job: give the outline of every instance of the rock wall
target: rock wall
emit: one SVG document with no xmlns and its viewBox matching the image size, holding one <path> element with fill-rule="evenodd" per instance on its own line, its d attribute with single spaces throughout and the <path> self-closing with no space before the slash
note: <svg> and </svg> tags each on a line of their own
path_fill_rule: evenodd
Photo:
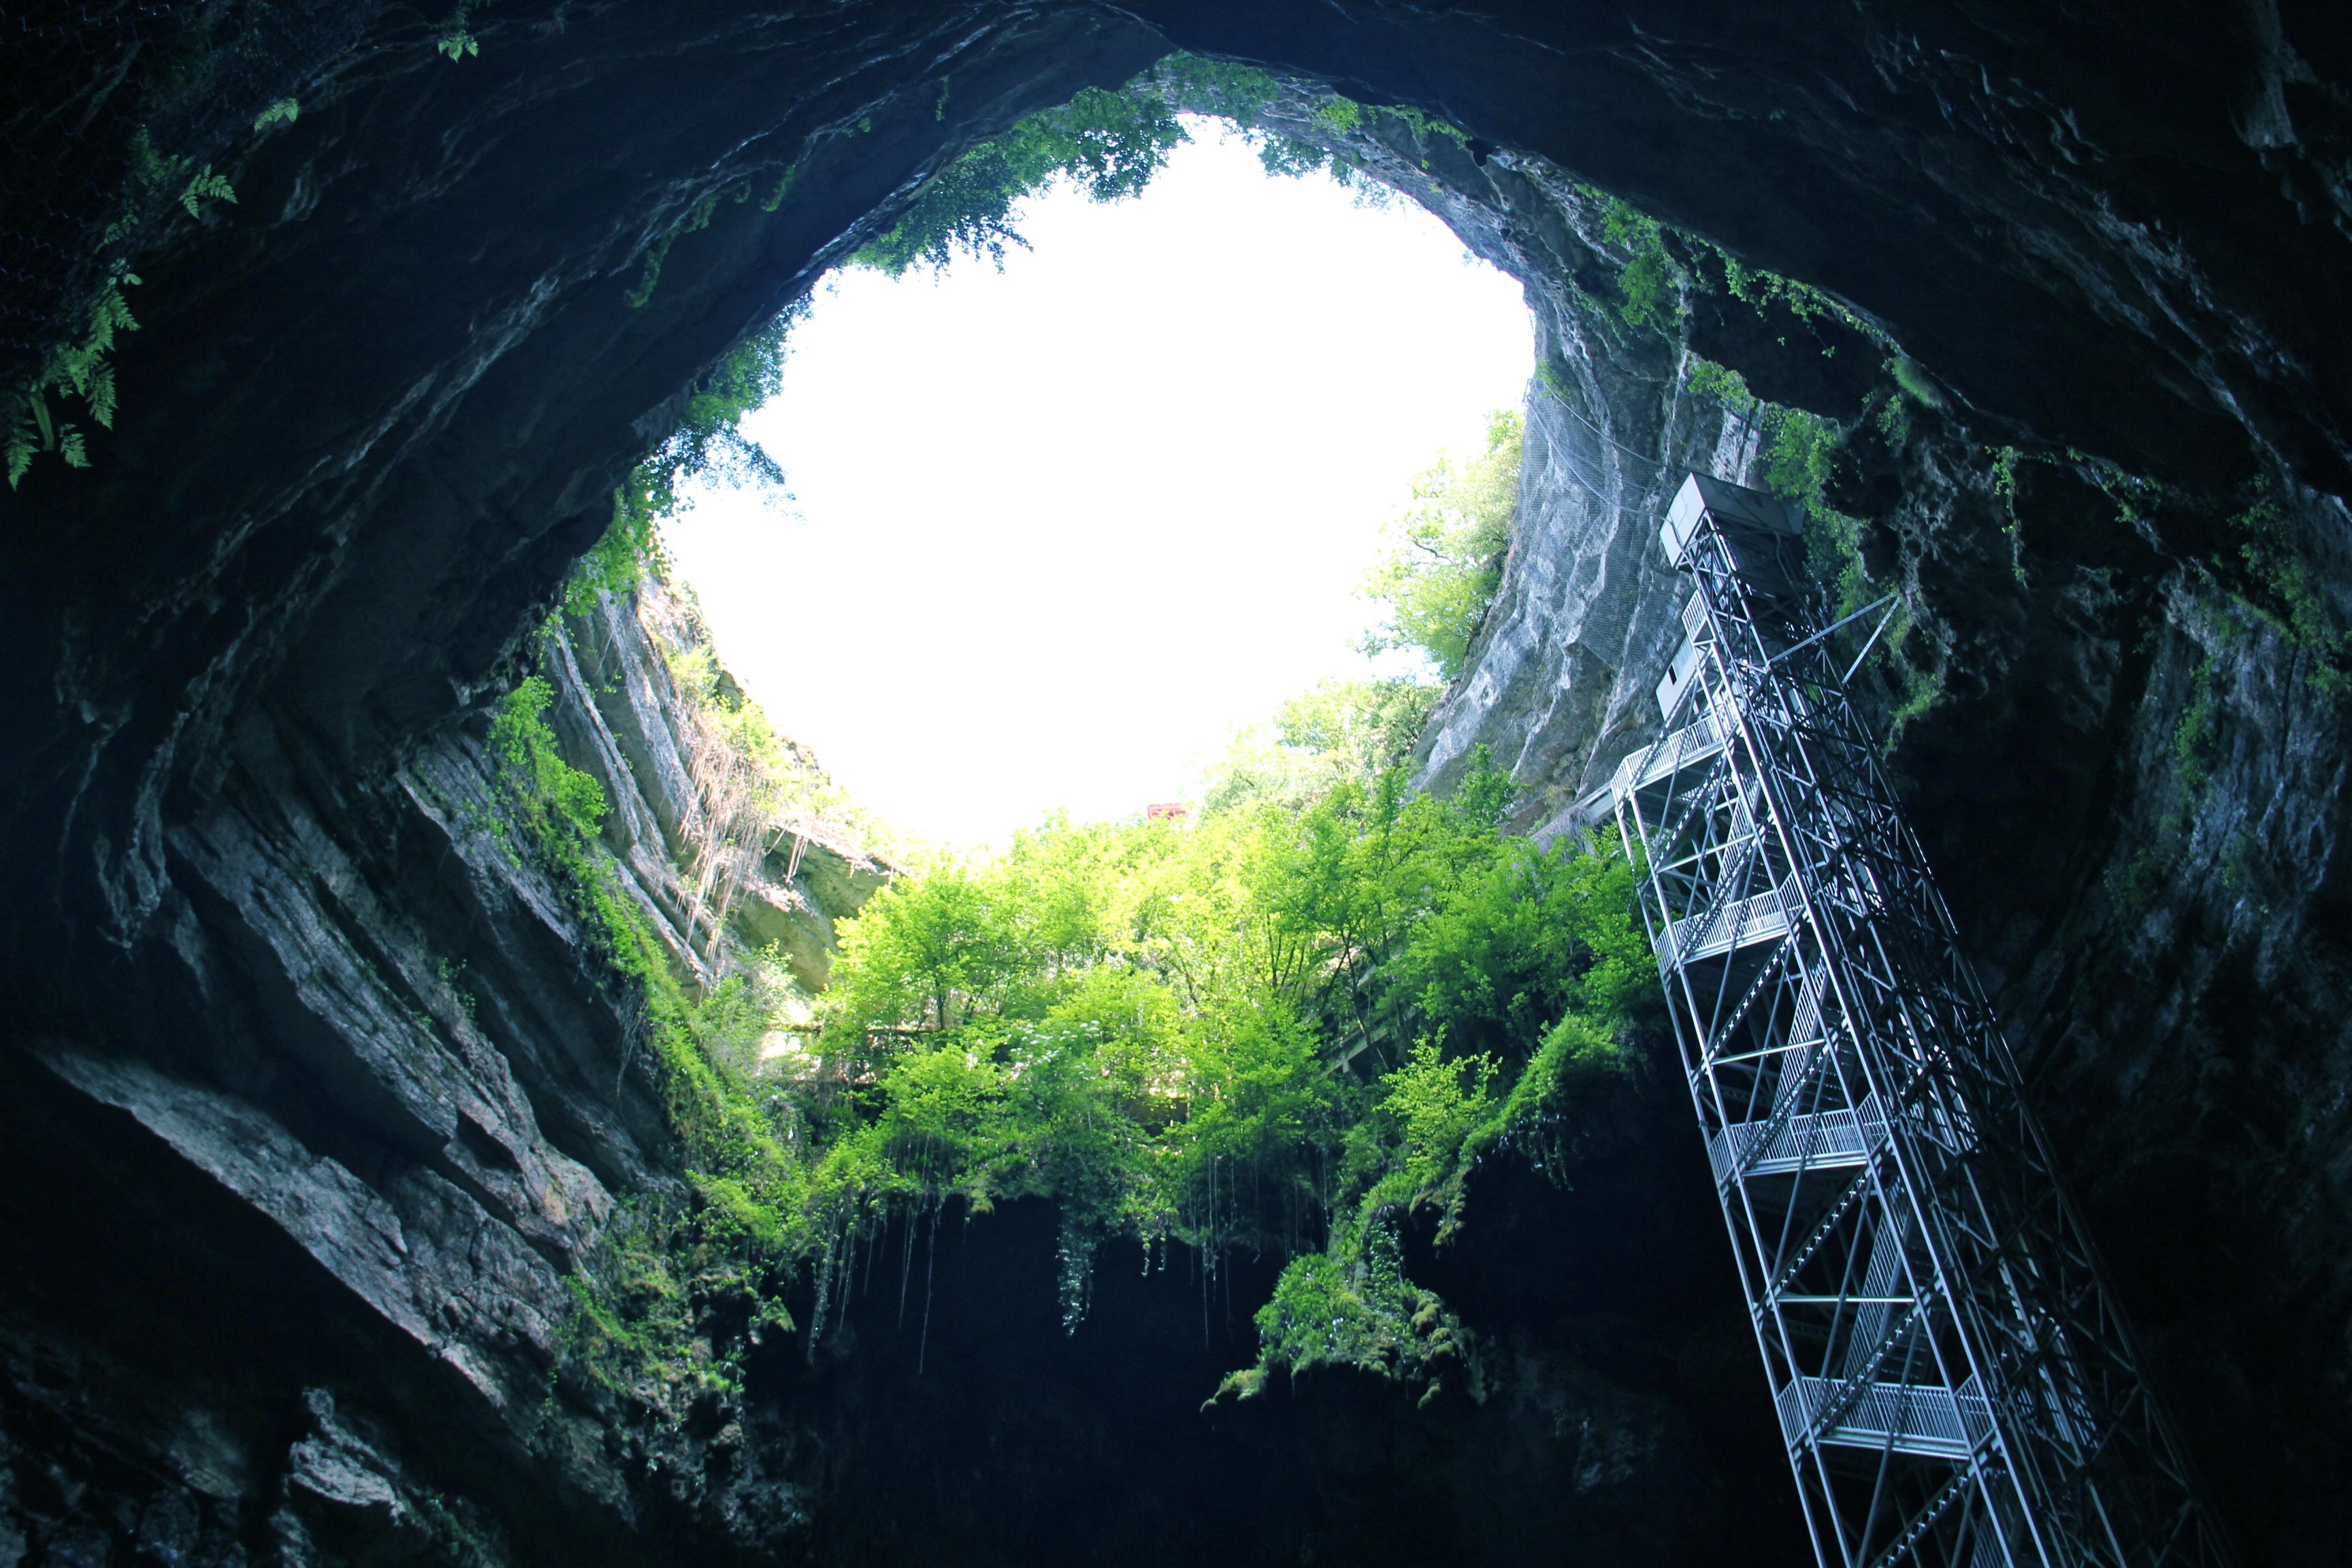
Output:
<svg viewBox="0 0 2352 1568">
<path fill-rule="evenodd" d="M 666 655 L 709 643 L 707 629 L 666 585 L 649 581 L 638 590 L 647 602 L 601 595 L 593 611 L 562 620 L 542 660 L 559 696 L 551 717 L 564 755 L 596 779 L 612 808 L 603 829 L 632 896 L 682 971 L 709 984 L 764 948 L 774 947 L 804 989 L 821 989 L 831 966 L 836 917 L 854 911 L 888 879 L 889 869 L 845 833 L 813 819 L 797 831 L 779 830 L 730 889 L 715 946 L 709 938 L 711 897 L 697 910 L 697 868 L 709 830 L 695 765 L 697 720 L 665 662 Z"/>
<path fill-rule="evenodd" d="M 446 730 L 373 788 L 324 797 L 232 792 L 173 837 L 172 850 L 204 904 L 237 914 L 250 949 L 205 952 L 169 1058 L 97 1050 L 59 1035 L 29 1039 L 10 1058 L 6 1186 L 19 1290 L 0 1327 L 0 1547 L 59 1563 L 142 1553 L 166 1563 L 504 1561 L 506 1534 L 527 1523 L 529 1560 L 561 1543 L 626 1559 L 644 1510 L 646 1462 L 612 1442 L 612 1414 L 553 1397 L 554 1340 L 573 1302 L 564 1279 L 622 1195 L 676 1188 L 677 1164 L 648 1053 L 636 1048 L 634 1002 L 592 953 L 563 900 L 520 847 L 528 841 L 475 727 Z M 838 842 L 778 843 L 747 880 L 719 942 L 690 941 L 694 721 L 634 599 L 607 597 L 547 632 L 543 664 L 557 676 L 548 720 L 572 762 L 595 775 L 612 808 L 605 827 L 624 882 L 688 976 L 774 942 L 812 984 L 821 984 L 835 925 L 887 880 L 886 868 Z"/>
<path fill-rule="evenodd" d="M 947 0 L 756 11 L 648 0 L 588 6 L 463 7 L 480 52 L 449 58 L 417 12 L 358 13 L 354 47 L 287 80 L 225 75 L 223 119 L 241 128 L 282 92 L 303 110 L 219 159 L 239 198 L 175 220 L 141 263 L 113 429 L 89 428 L 90 469 L 37 465 L 0 514 L 0 982 L 6 1467 L 0 1560 L 643 1556 L 754 1550 L 801 1494 L 745 1482 L 761 1454 L 849 1496 L 846 1426 L 694 1435 L 706 1489 L 541 1394 L 562 1270 L 612 1194 L 665 1184 L 675 1157 L 631 1050 L 628 1010 L 585 965 L 552 890 L 504 860 L 478 724 L 630 464 L 669 426 L 696 374 L 798 295 L 968 140 L 1180 46 L 1252 59 L 1454 121 L 1468 141 L 1393 148 L 1399 174 L 1528 282 L 1554 380 L 1532 412 L 1526 525 L 1475 671 L 1431 738 L 1436 776 L 1481 739 L 1515 762 L 1541 828 L 1636 731 L 1666 591 L 1637 520 L 1695 458 L 1735 471 L 1753 454 L 1670 391 L 1676 344 L 1613 331 L 1575 177 L 1853 302 L 1922 366 L 1941 403 L 1899 444 L 1859 435 L 1838 484 L 1875 572 L 1912 590 L 1945 689 L 1894 755 L 2194 1446 L 2252 1556 L 2315 1563 L 2342 1556 L 2352 1212 L 2347 1209 L 2338 710 L 2321 666 L 2347 617 L 2352 44 L 2334 10 L 2293 0 L 2170 13 L 2013 4 L 1848 6 L 1150 1 L 1127 6 Z M 35 15 L 0 213 L 19 272 L 95 197 L 53 170 L 123 177 L 148 62 L 178 60 L 166 36 L 132 57 L 79 47 L 103 7 Z M 1427 1464 L 1339 1469 L 1351 1423 L 1329 1419 L 1283 1483 L 1371 1500 L 1512 1455 L 1530 1500 L 1560 1492 L 1540 1445 L 1375 1426 Z M 1629 1339 L 1592 1319 L 1657 1317 L 1655 1297 L 1567 1311 L 1573 1280 L 1511 1310 L 1698 1403 L 1747 1375 L 1687 1333 Z M 1690 340 L 1784 399 L 1844 396 L 1776 325 L 1702 313 Z M 651 851 L 668 787 L 633 766 L 645 799 L 614 817 L 650 910 L 677 905 Z M 581 692 L 625 746 L 588 633 L 566 734 L 611 783 Z M 1537 1380 L 1524 1406 L 1565 1431 L 1616 1397 L 1574 1398 Z M 1622 1496 L 1629 1555 L 1681 1495 L 1666 1484 Z M 1719 1244 L 1661 1224 L 1653 1267 Z M 890 1403 L 820 1405 L 894 1437 Z M 1074 1418 L 1026 1474 L 1093 1440 Z M 2265 483 L 2279 522 L 2232 527 Z M 2068 449 L 2164 481 L 2153 497 Z M 1988 450 L 2028 452 L 2007 494 Z"/>
<path fill-rule="evenodd" d="M 1351 158 L 1444 216 L 1473 250 L 1525 282 L 1538 331 L 1518 517 L 1496 604 L 1419 749 L 1422 779 L 1441 789 L 1484 744 L 1521 785 L 1517 822 L 1540 838 L 1576 827 L 1575 805 L 1658 727 L 1654 688 L 1682 636 L 1675 615 L 1689 591 L 1655 541 L 1664 509 L 1686 471 L 1761 484 L 1764 422 L 1688 389 L 1691 355 L 1738 368 L 1758 395 L 1839 422 L 1846 432 L 1827 499 L 1866 521 L 1859 547 L 1872 593 L 1902 592 L 1906 659 L 1934 692 L 1923 713 L 1893 722 L 1906 698 L 1881 659 L 1860 693 L 1894 737 L 1887 759 L 1963 923 L 2165 1393 L 2237 1527 L 2282 1562 L 2328 1562 L 2352 1536 L 2330 1480 L 2352 1440 L 2352 1276 L 2341 1241 L 2351 1217 L 2346 976 L 2336 864 L 2347 713 L 2336 643 L 2245 565 L 2281 539 L 2334 540 L 2343 501 L 2278 481 L 2224 493 L 2136 482 L 2052 444 L 2009 448 L 2015 428 L 1939 391 L 1903 395 L 1885 364 L 1895 349 L 1835 320 L 1706 293 L 1685 296 L 1679 323 L 1625 324 L 1601 194 L 1536 154 L 1476 147 L 1385 117 L 1344 141 Z M 2310 602 L 2341 603 L 2331 544 L 2308 560 Z M 1316 130 L 1304 100 L 1277 118 L 1298 135 Z M 2232 519 L 2262 497 L 2273 510 L 2259 528 Z"/>
<path fill-rule="evenodd" d="M 2228 498 L 2137 487 L 2047 447 L 2014 469 L 1973 410 L 1909 404 L 1899 437 L 1872 426 L 1857 387 L 1808 385 L 1823 346 L 1872 364 L 1885 354 L 1857 333 L 1789 321 L 1763 347 L 1722 331 L 1721 313 L 1746 308 L 1700 297 L 1677 334 L 1629 349 L 1601 289 L 1541 286 L 1570 268 L 1520 247 L 1487 254 L 1533 283 L 1547 372 L 1531 389 L 1522 507 L 1502 585 L 1465 675 L 1435 713 L 1420 752 L 1423 777 L 1441 788 L 1475 745 L 1489 746 L 1522 786 L 1519 824 L 1541 838 L 1577 827 L 1576 803 L 1659 726 L 1653 688 L 1682 635 L 1674 615 L 1688 591 L 1654 541 L 1666 500 L 1687 470 L 1760 483 L 1758 424 L 1685 392 L 1676 362 L 1696 352 L 1746 371 L 1758 387 L 1843 421 L 1851 431 L 1830 498 L 1869 521 L 1860 547 L 1882 589 L 1904 594 L 1909 655 L 1934 689 L 1925 712 L 1892 721 L 1905 698 L 1880 667 L 1864 677 L 1863 699 L 1892 735 L 1887 759 L 1954 903 L 2150 1359 L 2153 1377 L 2187 1427 L 2196 1459 L 2242 1532 L 2285 1563 L 2329 1561 L 2352 1531 L 2331 1482 L 2352 1436 L 2352 1278 L 2340 1240 L 2352 1208 L 2338 854 L 2346 713 L 2332 634 L 2298 631 L 2283 599 L 2183 550 L 2181 538 L 2219 534 L 2250 559 L 2258 537 L 2221 519 L 2260 490 Z M 1497 153 L 1473 199 L 1520 214 L 1538 203 L 1593 235 L 1590 197 Z M 2335 497 L 2288 494 L 2267 528 L 2331 538 L 2342 511 Z"/>
</svg>

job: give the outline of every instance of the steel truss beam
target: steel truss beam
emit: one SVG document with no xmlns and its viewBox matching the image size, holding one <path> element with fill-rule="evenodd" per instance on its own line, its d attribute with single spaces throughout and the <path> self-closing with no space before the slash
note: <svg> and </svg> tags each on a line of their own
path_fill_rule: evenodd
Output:
<svg viewBox="0 0 2352 1568">
<path fill-rule="evenodd" d="M 1771 497 L 1695 477 L 1677 500 L 1664 542 L 1696 589 L 1683 616 L 1689 640 L 1661 691 L 1665 737 L 1623 763 L 1591 815 L 1613 816 L 1643 876 L 1643 908 L 1781 1426 L 1818 1556 L 1826 1568 L 2218 1565 L 2227 1552 L 2194 1500 L 2179 1449 L 2154 1405 L 1954 925 L 1852 704 L 1815 596 L 1803 586 L 1795 517 Z"/>
</svg>

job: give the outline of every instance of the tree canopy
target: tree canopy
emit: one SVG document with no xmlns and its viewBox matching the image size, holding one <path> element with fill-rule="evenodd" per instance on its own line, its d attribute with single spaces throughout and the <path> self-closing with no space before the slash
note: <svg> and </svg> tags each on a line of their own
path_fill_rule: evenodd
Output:
<svg viewBox="0 0 2352 1568">
<path fill-rule="evenodd" d="M 1511 785 L 1481 757 L 1452 796 L 1416 794 L 1381 742 L 1381 688 L 1329 688 L 1301 708 L 1280 769 L 1223 778 L 1192 816 L 1103 823 L 1052 818 L 991 859 L 943 858 L 898 878 L 843 926 L 839 953 L 811 1026 L 779 965 L 757 963 L 696 996 L 670 967 L 595 847 L 604 805 L 593 781 L 561 761 L 542 717 L 549 689 L 534 679 L 500 707 L 490 738 L 522 830 L 560 875 L 596 942 L 644 994 L 646 1028 L 688 1158 L 692 1201 L 626 1215 L 583 1277 L 570 1365 L 655 1403 L 732 1372 L 688 1305 L 736 1296 L 738 1320 L 785 1323 L 784 1300 L 814 1282 L 814 1347 L 843 1260 L 878 1227 L 1037 1197 L 1060 1207 L 1064 1321 L 1085 1315 L 1096 1249 L 1118 1237 L 1156 1253 L 1181 1243 L 1212 1270 L 1236 1246 L 1291 1259 L 1259 1321 L 1265 1362 L 1234 1380 L 1245 1394 L 1269 1364 L 1342 1360 L 1433 1380 L 1461 1359 L 1459 1325 L 1401 1270 L 1398 1226 L 1416 1208 L 1434 1215 L 1441 1238 L 1461 1221 L 1465 1178 L 1482 1157 L 1504 1146 L 1554 1166 L 1606 1119 L 1632 1016 L 1651 988 L 1623 856 L 1598 844 L 1537 845 L 1502 831 Z"/>
</svg>

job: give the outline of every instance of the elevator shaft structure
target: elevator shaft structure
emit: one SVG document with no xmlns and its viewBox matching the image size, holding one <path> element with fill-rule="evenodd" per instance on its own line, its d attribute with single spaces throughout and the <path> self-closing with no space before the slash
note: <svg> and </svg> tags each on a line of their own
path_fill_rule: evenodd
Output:
<svg viewBox="0 0 2352 1568">
<path fill-rule="evenodd" d="M 1694 579 L 1682 647 L 1659 688 L 1664 738 L 1627 758 L 1589 811 L 1611 812 L 1643 875 L 1643 907 L 1780 1424 L 1818 1556 L 1826 1568 L 2222 1565 L 2225 1549 L 2195 1502 L 2177 1446 L 2154 1405 L 1949 915 L 1884 774 L 1803 569 L 1800 513 L 1774 497 L 1694 475 L 1661 531 L 1670 560 Z"/>
</svg>

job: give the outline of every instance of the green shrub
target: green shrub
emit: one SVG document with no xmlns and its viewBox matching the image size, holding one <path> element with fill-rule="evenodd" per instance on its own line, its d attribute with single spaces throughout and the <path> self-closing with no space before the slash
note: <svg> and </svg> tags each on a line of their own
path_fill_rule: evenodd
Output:
<svg viewBox="0 0 2352 1568">
<path fill-rule="evenodd" d="M 1614 196 L 1603 196 L 1601 202 L 1603 239 L 1627 253 L 1618 274 L 1619 317 L 1628 327 L 1669 326 L 1678 313 L 1677 286 L 1680 271 L 1665 248 L 1664 225 Z"/>
<path fill-rule="evenodd" d="M 1455 1323 L 1396 1263 L 1392 1211 L 1433 1204 L 1456 1226 L 1467 1169 L 1498 1144 L 1555 1132 L 1590 1113 L 1644 987 L 1629 866 L 1593 847 L 1538 847 L 1501 833 L 1510 786 L 1480 755 L 1454 798 L 1412 795 L 1394 767 L 1344 775 L 1302 804 L 1237 788 L 1190 822 L 1045 823 L 989 864 L 942 863 L 895 881 L 845 926 L 813 1064 L 783 1078 L 756 1049 L 781 1005 L 743 977 L 692 996 L 598 838 L 608 805 L 594 780 L 562 759 L 546 719 L 553 689 L 535 675 L 497 704 L 488 735 L 518 842 L 551 876 L 635 1010 L 687 1163 L 691 1202 L 676 1213 L 638 1203 L 617 1220 L 576 1279 L 563 1364 L 670 1420 L 701 1389 L 730 1386 L 742 1342 L 714 1339 L 708 1314 L 731 1300 L 744 1321 L 783 1322 L 782 1293 L 814 1277 L 820 1300 L 807 1329 L 812 1352 L 839 1258 L 873 1226 L 1038 1195 L 1062 1206 L 1064 1321 L 1084 1316 L 1096 1247 L 1118 1235 L 1154 1249 L 1173 1239 L 1214 1257 L 1237 1246 L 1323 1258 L 1347 1279 L 1350 1313 L 1313 1355 L 1369 1357 L 1416 1379 L 1468 1353 Z M 1277 1329 L 1260 1367 L 1281 1363 L 1300 1330 Z"/>
</svg>

